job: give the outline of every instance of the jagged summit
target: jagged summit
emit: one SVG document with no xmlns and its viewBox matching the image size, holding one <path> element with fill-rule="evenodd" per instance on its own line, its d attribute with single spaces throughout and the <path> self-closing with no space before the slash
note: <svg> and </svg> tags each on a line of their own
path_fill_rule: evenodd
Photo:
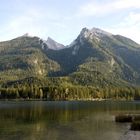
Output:
<svg viewBox="0 0 140 140">
<path fill-rule="evenodd" d="M 75 55 L 77 54 L 80 48 L 79 43 L 83 46 L 86 46 L 84 40 L 86 39 L 91 42 L 93 43 L 95 40 L 97 44 L 98 43 L 101 41 L 101 42 L 106 41 L 107 38 L 109 38 L 109 40 L 113 40 L 114 38 L 113 39 L 113 34 L 110 33 L 98 28 L 95 28 L 95 27 L 91 29 L 89 29 L 85 27 L 85 28 L 82 29 L 79 35 L 69 46 L 69 47 L 73 47 L 73 49 L 72 54 Z"/>
<path fill-rule="evenodd" d="M 102 35 L 100 34 L 105 35 L 111 36 L 112 34 L 108 32 L 98 28 L 93 27 L 95 28 L 93 28 L 89 31 L 93 33 L 99 34 Z"/>
<path fill-rule="evenodd" d="M 58 43 L 51 38 L 49 36 L 46 42 L 46 43 L 48 47 L 49 48 L 55 50 L 57 50 L 65 48 L 65 46 L 59 43 Z"/>
<path fill-rule="evenodd" d="M 100 28 L 95 28 L 89 29 L 85 27 L 86 28 L 83 28 L 80 34 L 81 35 L 86 38 L 89 37 L 92 39 L 94 37 L 100 37 L 98 38 L 105 36 L 112 36 L 112 34 L 103 30 L 99 29 Z"/>
</svg>

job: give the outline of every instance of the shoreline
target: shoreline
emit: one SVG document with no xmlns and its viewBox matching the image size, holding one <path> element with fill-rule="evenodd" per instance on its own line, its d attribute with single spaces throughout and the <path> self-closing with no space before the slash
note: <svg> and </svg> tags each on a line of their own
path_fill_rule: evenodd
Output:
<svg viewBox="0 0 140 140">
<path fill-rule="evenodd" d="M 68 101 L 94 101 L 92 102 L 96 101 L 100 101 L 98 102 L 105 101 L 123 101 L 121 102 L 126 101 L 139 102 L 140 102 L 140 100 L 132 100 L 118 99 L 119 100 L 111 99 L 75 99 L 71 100 L 73 99 L 65 100 L 54 100 L 40 99 L 28 99 L 20 98 L 18 99 L 0 99 L 0 101 L 58 101 L 56 102 L 61 101 L 59 102 L 65 101 L 63 102 Z"/>
</svg>

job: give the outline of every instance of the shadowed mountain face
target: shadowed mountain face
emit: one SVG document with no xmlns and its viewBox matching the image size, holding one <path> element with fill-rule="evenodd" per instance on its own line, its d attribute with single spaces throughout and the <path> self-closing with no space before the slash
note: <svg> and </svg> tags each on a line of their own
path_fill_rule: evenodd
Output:
<svg viewBox="0 0 140 140">
<path fill-rule="evenodd" d="M 13 40 L 0 43 L 0 81 L 1 83 L 9 81 L 23 80 L 25 78 L 31 77 L 51 79 L 49 77 L 56 80 L 61 77 L 61 78 L 67 79 L 68 83 L 79 85 L 97 85 L 101 86 L 114 85 L 126 85 L 130 84 L 135 85 L 140 83 L 140 45 L 129 39 L 119 35 L 115 35 L 96 28 L 91 29 L 83 28 L 79 35 L 69 46 L 65 46 L 56 42 L 49 37 L 47 41 L 45 41 L 37 37 L 22 36 Z"/>
</svg>

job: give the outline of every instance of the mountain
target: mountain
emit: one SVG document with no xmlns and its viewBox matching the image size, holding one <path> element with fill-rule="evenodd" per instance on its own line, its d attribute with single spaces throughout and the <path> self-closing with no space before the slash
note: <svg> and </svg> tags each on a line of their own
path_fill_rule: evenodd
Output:
<svg viewBox="0 0 140 140">
<path fill-rule="evenodd" d="M 140 56 L 140 45 L 129 39 L 122 36 L 112 34 L 104 31 L 100 29 L 94 28 L 90 30 L 86 28 L 84 28 L 81 32 L 77 39 L 72 42 L 69 46 L 68 48 L 60 50 L 56 52 L 50 50 L 46 52 L 47 56 L 53 60 L 58 62 L 62 68 L 60 72 L 54 73 L 53 74 L 53 75 L 66 76 L 68 75 L 74 84 L 87 85 L 104 85 L 102 86 L 111 85 L 134 84 L 139 84 L 139 74 L 140 72 L 138 67 L 140 64 L 138 60 L 139 60 Z"/>
<path fill-rule="evenodd" d="M 0 45 L 0 84 L 14 82 L 26 79 L 26 80 L 31 77 L 42 79 L 47 81 L 47 83 L 61 85 L 66 84 L 70 85 L 103 86 L 108 86 L 139 85 L 140 83 L 140 45 L 128 38 L 118 35 L 114 35 L 112 34 L 97 28 L 88 29 L 84 27 L 78 36 L 70 45 L 66 46 L 58 43 L 50 38 L 46 41 L 37 37 L 33 37 L 25 35 L 9 41 L 1 42 Z"/>
<path fill-rule="evenodd" d="M 48 72 L 52 70 L 53 71 L 59 70 L 60 68 L 59 64 L 48 58 L 44 52 L 43 53 L 44 49 L 48 49 L 46 44 L 42 43 L 44 42 L 39 39 L 41 38 L 35 37 L 22 36 L 15 39 L 9 41 L 1 42 L 0 45 L 0 81 L 1 83 L 9 81 L 17 80 L 22 79 L 29 77 L 42 77 L 46 76 Z"/>
</svg>

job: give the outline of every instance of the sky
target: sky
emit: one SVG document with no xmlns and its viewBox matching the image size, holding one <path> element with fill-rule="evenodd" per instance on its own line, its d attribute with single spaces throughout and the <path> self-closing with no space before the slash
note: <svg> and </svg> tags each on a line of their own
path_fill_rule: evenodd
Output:
<svg viewBox="0 0 140 140">
<path fill-rule="evenodd" d="M 70 44 L 76 38 L 80 32 L 82 28 L 86 27 L 90 29 L 94 27 L 100 28 L 106 31 L 110 32 L 114 34 L 119 34 L 130 38 L 140 44 L 140 0 L 0 0 L 0 41 L 9 40 L 28 33 L 33 36 L 37 36 L 46 40 L 47 40 L 48 36 L 52 38 L 58 42 L 66 45 Z"/>
</svg>

